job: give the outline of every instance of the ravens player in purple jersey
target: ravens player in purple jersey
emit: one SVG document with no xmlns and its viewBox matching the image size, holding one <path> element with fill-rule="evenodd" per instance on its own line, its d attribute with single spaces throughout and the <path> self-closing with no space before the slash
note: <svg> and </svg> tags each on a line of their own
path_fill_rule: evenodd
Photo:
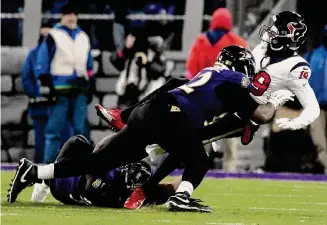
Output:
<svg viewBox="0 0 327 225">
<path fill-rule="evenodd" d="M 266 122 L 266 118 L 262 118 L 262 112 L 268 109 L 272 111 L 275 109 L 273 102 L 269 102 L 264 105 L 258 105 L 250 96 L 251 83 L 248 77 L 254 73 L 254 60 L 252 54 L 246 49 L 236 46 L 229 46 L 220 53 L 215 66 L 204 70 L 188 83 L 178 88 L 168 92 L 162 91 L 157 92 L 135 107 L 129 116 L 126 127 L 111 138 L 98 144 L 92 153 L 75 157 L 67 157 L 64 161 L 42 166 L 36 166 L 24 158 L 20 161 L 9 192 L 8 201 L 13 203 L 21 191 L 31 183 L 44 179 L 62 178 L 87 174 L 100 174 L 126 164 L 139 161 L 146 156 L 145 147 L 152 144 L 156 143 L 164 149 L 173 157 L 183 163 L 185 167 L 181 182 L 175 194 L 168 200 L 168 209 L 174 211 L 190 211 L 211 212 L 210 208 L 202 205 L 190 198 L 193 191 L 201 182 L 208 169 L 209 159 L 203 147 L 200 130 L 205 128 L 206 123 L 218 115 L 235 112 L 238 117 L 245 121 L 253 120 L 258 123 Z"/>
<path fill-rule="evenodd" d="M 43 202 L 49 193 L 49 190 L 55 199 L 65 204 L 72 205 L 90 205 L 104 207 L 118 208 L 122 207 L 127 198 L 135 188 L 139 186 L 151 177 L 151 169 L 149 164 L 143 160 L 139 162 L 133 163 L 105 172 L 100 175 L 83 175 L 65 178 L 59 178 L 44 180 L 40 183 L 34 184 L 34 189 L 32 195 L 32 201 L 37 202 Z M 87 154 L 92 152 L 94 148 L 83 135 L 78 135 L 72 137 L 65 143 L 55 160 L 55 163 L 62 162 L 68 157 L 74 157 L 79 154 Z"/>
</svg>

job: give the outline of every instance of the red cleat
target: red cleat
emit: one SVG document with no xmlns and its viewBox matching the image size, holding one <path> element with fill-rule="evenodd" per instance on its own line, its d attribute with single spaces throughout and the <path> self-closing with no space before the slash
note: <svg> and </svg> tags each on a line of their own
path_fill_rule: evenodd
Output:
<svg viewBox="0 0 327 225">
<path fill-rule="evenodd" d="M 144 190 L 141 188 L 136 188 L 131 195 L 126 201 L 124 204 L 124 208 L 128 209 L 133 210 L 139 209 L 143 204 L 146 199 L 146 196 Z"/>
<path fill-rule="evenodd" d="M 117 132 L 121 130 L 125 127 L 125 123 L 121 120 L 120 113 L 121 115 L 121 110 L 117 109 L 107 109 L 102 106 L 99 104 L 95 104 L 95 108 L 97 112 L 98 117 L 99 116 L 107 122 L 109 126 L 109 128 L 115 132 Z"/>
</svg>

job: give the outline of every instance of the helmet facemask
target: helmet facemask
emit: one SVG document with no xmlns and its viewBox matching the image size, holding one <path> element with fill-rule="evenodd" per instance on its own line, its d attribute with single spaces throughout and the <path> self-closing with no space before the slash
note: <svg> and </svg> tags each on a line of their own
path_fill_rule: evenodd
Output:
<svg viewBox="0 0 327 225">
<path fill-rule="evenodd" d="M 277 16 L 272 16 L 268 24 L 262 26 L 259 32 L 259 36 L 261 40 L 267 43 L 270 50 L 274 52 L 283 51 L 296 51 L 304 43 L 306 39 L 305 35 L 307 30 L 307 26 L 301 21 L 297 22 L 290 22 L 278 28 L 276 24 Z M 303 29 L 302 32 L 297 33 L 297 29 L 294 27 L 300 25 L 300 29 Z"/>
</svg>

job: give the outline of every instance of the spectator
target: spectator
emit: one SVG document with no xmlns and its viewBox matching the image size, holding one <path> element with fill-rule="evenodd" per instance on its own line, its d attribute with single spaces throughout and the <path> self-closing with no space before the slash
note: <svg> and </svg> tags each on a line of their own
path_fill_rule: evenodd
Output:
<svg viewBox="0 0 327 225">
<path fill-rule="evenodd" d="M 40 34 L 37 46 L 30 51 L 25 61 L 22 71 L 22 83 L 24 91 L 29 98 L 29 106 L 28 111 L 33 121 L 34 134 L 35 150 L 35 154 L 34 163 L 44 163 L 44 151 L 45 139 L 44 132 L 45 128 L 48 118 L 48 112 L 52 103 L 51 99 L 45 98 L 40 98 L 40 94 L 39 87 L 37 80 L 35 76 L 34 70 L 36 63 L 36 59 L 38 51 L 43 40 L 47 35 L 51 28 L 51 24 L 42 24 L 40 30 Z M 61 142 L 62 144 L 66 142 L 72 134 L 72 131 L 68 122 L 62 136 Z"/>
<path fill-rule="evenodd" d="M 51 29 L 47 37 L 40 47 L 37 58 L 36 75 L 40 81 L 41 85 L 41 95 L 46 96 L 56 96 L 56 101 L 47 123 L 45 131 L 45 158 L 47 162 L 52 161 L 60 147 L 60 139 L 61 133 L 67 120 L 70 119 L 73 129 L 74 135 L 81 134 L 85 136 L 89 139 L 87 119 L 87 108 L 88 96 L 91 92 L 95 78 L 93 75 L 93 60 L 91 55 L 91 51 L 89 37 L 77 26 L 77 15 L 76 8 L 71 4 L 65 4 L 62 9 L 61 24 Z"/>
<path fill-rule="evenodd" d="M 232 25 L 231 15 L 228 9 L 224 8 L 220 8 L 213 12 L 212 19 L 210 25 L 210 30 L 198 36 L 193 44 L 188 58 L 186 63 L 187 73 L 186 77 L 191 80 L 199 72 L 206 67 L 210 67 L 214 64 L 217 57 L 222 48 L 231 45 L 238 45 L 244 47 L 248 47 L 244 39 L 232 32 L 231 33 Z M 230 139 L 224 139 L 226 150 L 224 154 L 224 163 L 223 167 L 226 172 L 234 172 L 236 169 L 235 160 L 235 156 L 237 149 L 237 138 L 232 138 Z M 212 146 L 214 150 L 219 149 L 218 143 L 214 142 Z"/>
<path fill-rule="evenodd" d="M 320 116 L 311 124 L 311 135 L 314 143 L 318 151 L 318 155 L 319 159 L 323 165 L 327 168 L 327 141 L 326 136 L 327 128 L 326 130 L 327 122 L 327 60 L 327 23 L 323 29 L 321 33 L 321 45 L 317 48 L 310 52 L 304 55 L 306 59 L 310 64 L 312 73 L 309 81 L 314 91 L 320 106 L 321 110 Z"/>
<path fill-rule="evenodd" d="M 188 79 L 192 79 L 196 74 L 204 68 L 213 65 L 216 59 L 218 54 L 221 50 L 223 48 L 230 45 L 238 45 L 243 47 L 247 47 L 246 41 L 235 33 L 231 32 L 232 28 L 232 22 L 231 15 L 228 9 L 224 8 L 219 8 L 213 13 L 212 18 L 210 25 L 210 30 L 204 33 L 199 35 L 194 42 L 192 47 L 188 58 L 186 62 L 187 76 Z"/>
<path fill-rule="evenodd" d="M 111 61 L 118 70 L 122 71 L 118 81 L 116 84 L 116 92 L 118 96 L 118 100 L 117 104 L 119 108 L 123 109 L 137 103 L 143 95 L 152 91 L 165 83 L 166 79 L 170 74 L 174 65 L 164 57 L 165 50 L 169 47 L 172 36 L 171 34 L 164 42 L 163 37 L 159 36 L 160 30 L 164 25 L 161 21 L 146 21 L 143 28 L 136 29 L 132 29 L 130 34 L 126 38 L 125 48 L 112 56 Z M 148 14 L 155 14 L 165 9 L 159 4 L 149 4 L 144 7 L 144 12 Z"/>
</svg>

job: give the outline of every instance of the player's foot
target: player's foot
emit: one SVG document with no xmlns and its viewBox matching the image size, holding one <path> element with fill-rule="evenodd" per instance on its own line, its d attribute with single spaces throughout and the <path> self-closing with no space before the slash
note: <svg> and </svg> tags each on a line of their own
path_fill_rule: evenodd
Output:
<svg viewBox="0 0 327 225">
<path fill-rule="evenodd" d="M 141 188 L 136 188 L 131 195 L 126 201 L 124 205 L 124 208 L 134 210 L 139 209 L 143 204 L 146 199 L 146 196 L 144 190 Z"/>
<path fill-rule="evenodd" d="M 47 196 L 48 196 L 50 192 L 50 188 L 44 181 L 40 184 L 41 183 L 36 183 L 34 184 L 34 188 L 32 194 L 31 201 L 34 202 L 44 202 Z"/>
<path fill-rule="evenodd" d="M 110 129 L 114 131 L 115 132 L 117 132 L 123 129 L 125 125 L 126 124 L 122 122 L 120 115 L 121 114 L 121 110 L 117 109 L 107 109 L 102 106 L 99 104 L 95 104 L 95 108 L 97 112 L 98 117 L 99 116 L 108 123 Z"/>
<path fill-rule="evenodd" d="M 12 203 L 16 201 L 17 197 L 22 190 L 29 186 L 33 185 L 33 182 L 25 178 L 30 173 L 36 173 L 36 168 L 31 161 L 27 160 L 26 158 L 22 158 L 19 163 L 14 177 L 11 184 L 10 185 L 10 189 L 8 190 L 7 201 L 7 202 Z"/>
<path fill-rule="evenodd" d="M 166 204 L 168 208 L 169 211 L 178 212 L 195 212 L 210 213 L 212 212 L 210 207 L 209 206 L 205 206 L 201 204 L 200 205 L 201 200 L 197 199 L 193 199 L 189 197 L 188 193 L 184 192 L 185 193 L 177 193 L 169 198 Z"/>
</svg>

